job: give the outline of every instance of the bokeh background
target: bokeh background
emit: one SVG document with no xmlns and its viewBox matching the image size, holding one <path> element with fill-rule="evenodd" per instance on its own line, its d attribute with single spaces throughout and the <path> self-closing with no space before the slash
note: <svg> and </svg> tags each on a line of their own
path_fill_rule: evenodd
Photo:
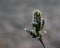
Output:
<svg viewBox="0 0 60 48">
<path fill-rule="evenodd" d="M 31 26 L 32 16 L 33 16 L 32 12 L 36 9 L 40 9 L 42 13 L 42 18 L 43 16 L 46 20 L 46 23 L 44 31 L 45 30 L 48 32 L 42 36 L 44 44 L 45 44 L 46 48 L 60 48 L 60 0 L 0 0 L 0 48 L 43 48 L 42 44 L 36 39 L 32 39 L 32 38 L 28 33 L 24 31 L 25 26 L 26 27 L 30 28 Z"/>
</svg>

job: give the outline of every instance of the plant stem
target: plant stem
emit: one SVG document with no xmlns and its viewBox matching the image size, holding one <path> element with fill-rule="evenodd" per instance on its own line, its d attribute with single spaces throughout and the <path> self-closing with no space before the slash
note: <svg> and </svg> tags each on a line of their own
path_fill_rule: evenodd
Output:
<svg viewBox="0 0 60 48">
<path fill-rule="evenodd" d="M 46 48 L 42 40 L 42 38 L 40 34 L 39 37 L 37 39 L 40 41 L 44 48 Z"/>
</svg>

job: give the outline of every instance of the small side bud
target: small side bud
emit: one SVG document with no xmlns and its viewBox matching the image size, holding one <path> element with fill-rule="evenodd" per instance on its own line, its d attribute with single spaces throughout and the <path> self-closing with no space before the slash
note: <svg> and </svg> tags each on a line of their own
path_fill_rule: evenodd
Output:
<svg viewBox="0 0 60 48">
<path fill-rule="evenodd" d="M 32 22 L 32 26 L 35 27 L 39 24 L 36 22 Z"/>
<path fill-rule="evenodd" d="M 45 19 L 43 18 L 41 18 L 41 24 L 42 22 L 41 27 L 41 29 L 42 31 L 45 25 Z"/>
<path fill-rule="evenodd" d="M 27 28 L 25 28 L 25 31 L 29 33 L 34 32 L 34 30 L 31 30 Z"/>
</svg>

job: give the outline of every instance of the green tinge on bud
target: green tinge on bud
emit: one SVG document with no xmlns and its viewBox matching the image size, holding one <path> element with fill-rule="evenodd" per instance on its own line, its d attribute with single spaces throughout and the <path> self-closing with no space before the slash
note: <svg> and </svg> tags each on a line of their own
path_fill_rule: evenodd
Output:
<svg viewBox="0 0 60 48">
<path fill-rule="evenodd" d="M 38 26 L 38 23 L 36 22 L 32 22 L 32 26 L 34 27 Z"/>
<path fill-rule="evenodd" d="M 42 22 L 41 26 L 41 30 L 43 30 L 45 23 L 45 19 L 43 18 L 40 20 L 42 20 L 41 24 Z"/>
</svg>

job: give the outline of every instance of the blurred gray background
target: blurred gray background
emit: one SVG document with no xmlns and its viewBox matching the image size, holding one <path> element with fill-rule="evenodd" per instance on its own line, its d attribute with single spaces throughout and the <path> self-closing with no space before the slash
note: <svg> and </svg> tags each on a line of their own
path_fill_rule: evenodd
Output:
<svg viewBox="0 0 60 48">
<path fill-rule="evenodd" d="M 46 22 L 45 29 L 43 29 L 47 31 L 47 34 L 45 34 L 42 36 L 44 44 L 45 44 L 46 48 L 60 48 L 60 0 L 0 0 L 0 48 L 43 48 L 42 44 L 36 39 L 32 39 L 32 37 L 26 32 L 24 30 L 25 27 L 29 27 L 30 29 L 31 25 L 32 17 L 33 16 L 32 12 L 36 9 L 40 9 L 42 13 L 42 18 L 43 16 L 46 20 Z"/>
</svg>

